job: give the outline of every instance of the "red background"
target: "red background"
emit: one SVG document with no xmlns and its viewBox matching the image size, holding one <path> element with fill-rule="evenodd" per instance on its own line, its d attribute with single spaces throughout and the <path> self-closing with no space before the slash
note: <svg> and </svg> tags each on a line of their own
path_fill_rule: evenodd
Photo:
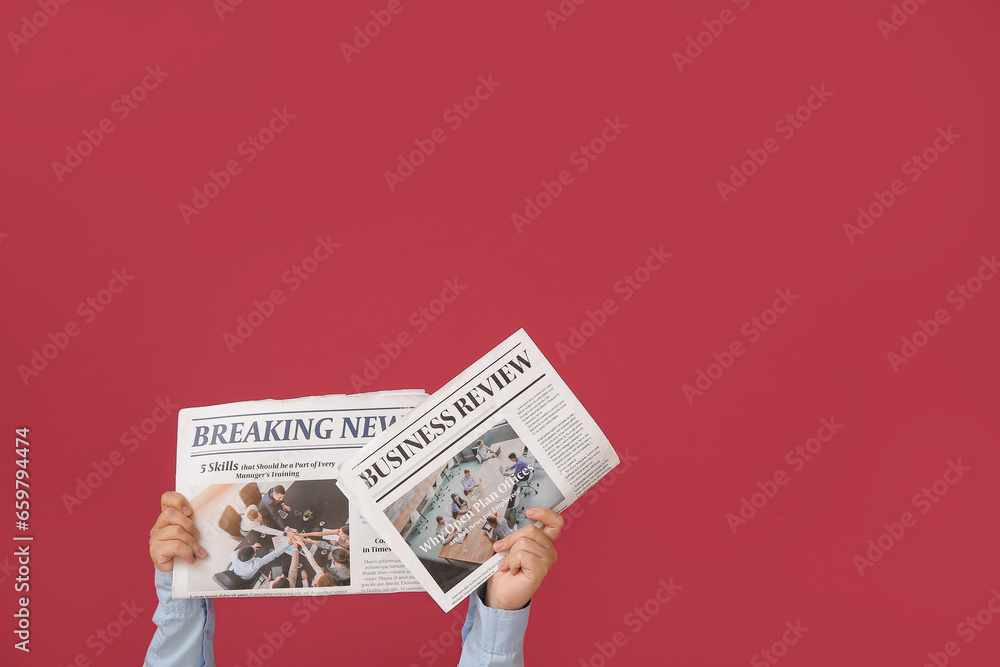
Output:
<svg viewBox="0 0 1000 667">
<path fill-rule="evenodd" d="M 365 390 L 422 387 L 432 392 L 520 326 L 526 328 L 620 451 L 637 459 L 592 504 L 587 499 L 559 541 L 560 559 L 535 600 L 525 651 L 533 664 L 603 665 L 598 645 L 625 637 L 608 664 L 737 665 L 782 639 L 786 621 L 810 628 L 779 662 L 784 665 L 922 665 L 951 640 L 961 649 L 949 665 L 995 665 L 1000 655 L 1000 621 L 985 626 L 967 644 L 955 626 L 987 605 L 998 571 L 997 334 L 1000 281 L 991 281 L 959 311 L 945 297 L 1000 249 L 997 227 L 998 5 L 989 1 L 927 2 L 885 39 L 877 23 L 893 15 L 891 2 L 675 2 L 586 2 L 553 29 L 545 14 L 559 3 L 410 2 L 349 64 L 339 47 L 386 2 L 266 3 L 247 0 L 220 19 L 209 0 L 175 2 L 70 2 L 15 51 L 8 34 L 4 47 L 0 267 L 4 282 L 4 427 L 11 446 L 15 426 L 31 427 L 31 654 L 12 650 L 13 574 L 3 569 L 3 664 L 63 665 L 83 654 L 98 665 L 136 664 L 147 649 L 155 601 L 146 535 L 174 478 L 175 414 L 130 453 L 120 436 L 152 415 L 158 398 L 185 406 L 354 391 L 350 378 L 403 330 L 414 340 Z M 279 618 L 292 620 L 297 632 L 267 663 L 281 665 L 335 654 L 338 664 L 454 664 L 457 647 L 436 653 L 428 641 L 450 637 L 451 622 L 425 594 L 336 598 L 304 625 L 291 613 L 295 600 L 218 601 L 217 663 L 244 666 Z M 247 340 L 230 351 L 222 337 L 276 288 L 288 298 Z M 886 357 L 940 307 L 951 319 L 896 373 Z M 234 158 L 243 170 L 188 224 L 177 208 Z M 735 535 L 725 518 L 780 469 L 790 480 Z M 575 179 L 533 223 L 517 231 L 511 217 L 565 168 Z M 391 192 L 383 174 L 440 126 L 448 139 Z M 853 559 L 907 510 L 917 523 L 861 576 Z M 898 178 L 907 189 L 873 226 L 850 242 L 844 227 Z M 716 185 L 771 136 L 781 147 L 724 202 Z M 60 181 L 51 165 L 108 116 L 116 128 Z M 682 390 L 735 340 L 746 350 L 692 405 Z M 616 117 L 629 127 L 581 174 L 570 155 Z M 76 308 L 123 267 L 136 278 L 88 324 Z M 455 131 L 441 117 L 490 74 L 501 86 Z M 845 426 L 800 472 L 784 460 L 830 417 Z M 236 148 L 267 123 L 275 106 L 296 116 L 251 163 Z M 318 235 L 341 245 L 295 292 L 281 276 L 313 251 Z M 609 297 L 619 309 L 566 360 L 555 349 Z M 122 121 L 109 106 L 158 64 L 169 75 Z M 787 288 L 800 299 L 753 343 L 739 330 Z M 940 126 L 961 136 L 915 183 L 902 164 L 931 145 Z M 124 460 L 71 514 L 62 498 L 117 449 Z M 652 245 L 673 255 L 627 302 L 614 285 L 643 264 Z M 922 515 L 911 500 L 958 459 L 971 469 Z M 446 278 L 468 288 L 419 334 L 409 316 L 438 296 Z M 736 18 L 679 72 L 674 57 L 726 8 Z M 822 85 L 833 95 L 787 140 L 774 127 Z M 35 376 L 18 371 L 70 321 L 82 328 Z M 133 598 L 144 613 L 109 645 L 91 642 Z M 681 590 L 637 629 L 634 615 L 671 576 Z M 39 5 L 17 0 L 0 9 L 0 29 L 15 33 Z M 11 497 L 4 529 L 15 535 Z M 1 467 L 14 474 L 12 446 Z"/>
</svg>

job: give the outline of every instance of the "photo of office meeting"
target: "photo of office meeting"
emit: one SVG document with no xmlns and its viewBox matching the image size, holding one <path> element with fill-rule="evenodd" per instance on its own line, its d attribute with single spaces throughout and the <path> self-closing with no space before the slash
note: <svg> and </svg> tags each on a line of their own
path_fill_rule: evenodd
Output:
<svg viewBox="0 0 1000 667">
<path fill-rule="evenodd" d="M 469 436 L 461 450 L 388 507 L 385 513 L 427 570 L 444 591 L 448 591 L 464 577 L 494 555 L 493 543 L 532 523 L 526 516 L 526 509 L 537 507 L 553 508 L 564 501 L 564 497 L 548 474 L 508 422 L 504 420 Z"/>
<path fill-rule="evenodd" d="M 212 517 L 207 563 L 191 572 L 190 590 L 228 590 L 269 589 L 280 595 L 280 589 L 339 586 L 350 586 L 350 534 L 348 501 L 333 480 L 289 480 L 284 483 L 221 484 L 209 486 L 190 501 L 197 517 Z"/>
</svg>

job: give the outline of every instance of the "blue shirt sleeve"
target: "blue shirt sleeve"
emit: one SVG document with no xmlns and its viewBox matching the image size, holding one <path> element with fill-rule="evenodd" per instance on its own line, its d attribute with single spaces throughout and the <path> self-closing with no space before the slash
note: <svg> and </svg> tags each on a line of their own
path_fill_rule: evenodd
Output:
<svg viewBox="0 0 1000 667">
<path fill-rule="evenodd" d="M 159 603 L 153 617 L 156 629 L 145 658 L 144 667 L 216 667 L 213 648 L 215 623 L 212 599 L 190 599 L 176 600 L 172 598 L 172 573 L 157 571 L 155 579 Z M 463 644 L 459 667 L 524 667 L 523 642 L 527 626 L 530 605 L 516 612 L 488 608 L 480 597 L 485 591 L 485 584 L 470 597 L 469 611 L 463 630 Z"/>
<path fill-rule="evenodd" d="M 214 609 L 212 599 L 183 599 L 177 600 L 172 598 L 172 572 L 156 571 L 155 580 L 158 602 L 153 618 L 156 629 L 144 660 L 144 667 L 215 667 L 213 644 L 215 626 Z"/>
<path fill-rule="evenodd" d="M 530 603 L 520 610 L 512 611 L 493 609 L 486 606 L 481 597 L 485 592 L 485 583 L 478 591 L 470 596 L 469 611 L 463 631 L 463 644 L 461 657 L 458 667 L 524 667 L 523 649 L 524 637 L 527 627 Z"/>
<path fill-rule="evenodd" d="M 285 551 L 285 549 L 278 549 L 274 549 L 264 557 L 252 559 L 252 562 L 256 561 L 254 568 L 256 570 L 271 562 L 282 555 Z"/>
</svg>

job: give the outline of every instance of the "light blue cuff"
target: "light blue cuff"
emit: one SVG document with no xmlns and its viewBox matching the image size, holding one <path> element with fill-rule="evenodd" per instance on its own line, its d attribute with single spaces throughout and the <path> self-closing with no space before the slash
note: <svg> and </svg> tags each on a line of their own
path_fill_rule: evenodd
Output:
<svg viewBox="0 0 1000 667">
<path fill-rule="evenodd" d="M 156 629 L 145 658 L 144 665 L 151 667 L 215 667 L 213 644 L 215 627 L 214 608 L 211 599 L 173 599 L 172 594 L 172 572 L 155 572 L 155 585 L 159 602 L 153 617 Z"/>
<path fill-rule="evenodd" d="M 522 609 L 514 611 L 494 609 L 487 606 L 480 597 L 480 592 L 485 592 L 485 583 L 478 591 L 470 596 L 469 611 L 463 631 L 463 648 L 459 667 L 523 667 L 523 645 L 529 617 L 530 603 Z"/>
</svg>

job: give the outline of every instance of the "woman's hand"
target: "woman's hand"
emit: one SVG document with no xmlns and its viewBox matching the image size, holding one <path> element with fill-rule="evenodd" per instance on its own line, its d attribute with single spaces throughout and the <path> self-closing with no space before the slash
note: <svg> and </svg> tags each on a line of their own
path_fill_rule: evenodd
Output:
<svg viewBox="0 0 1000 667">
<path fill-rule="evenodd" d="M 560 515 L 549 509 L 537 508 L 527 510 L 527 516 L 543 524 L 541 530 L 533 524 L 522 528 L 505 538 L 494 543 L 494 549 L 498 552 L 507 552 L 498 572 L 491 577 L 487 583 L 486 600 L 487 606 L 498 609 L 515 610 L 523 608 L 537 590 L 558 557 L 553 542 L 561 531 L 564 521 Z"/>
<path fill-rule="evenodd" d="M 199 534 L 191 518 L 193 512 L 184 496 L 172 491 L 163 494 L 161 498 L 161 512 L 150 532 L 150 555 L 156 569 L 166 572 L 172 571 L 174 557 L 180 557 L 190 564 L 194 564 L 196 559 L 205 558 L 208 554 L 197 542 Z"/>
</svg>

